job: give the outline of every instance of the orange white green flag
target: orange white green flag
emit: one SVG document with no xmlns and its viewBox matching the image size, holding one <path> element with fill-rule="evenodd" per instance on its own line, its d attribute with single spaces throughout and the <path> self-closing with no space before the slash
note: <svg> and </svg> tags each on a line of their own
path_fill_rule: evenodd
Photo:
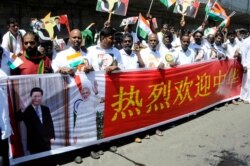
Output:
<svg viewBox="0 0 250 166">
<path fill-rule="evenodd" d="M 13 70 L 20 66 L 22 63 L 23 65 L 23 62 L 19 57 L 14 54 L 13 54 L 7 63 L 8 66 Z"/>
<path fill-rule="evenodd" d="M 81 52 L 77 52 L 71 55 L 67 56 L 67 61 L 70 67 L 74 68 L 75 67 L 76 67 L 81 64 L 84 63 L 84 59 L 82 55 L 81 56 Z"/>
<path fill-rule="evenodd" d="M 160 1 L 164 6 L 168 8 L 172 6 L 176 1 L 177 0 L 160 0 Z"/>
<path fill-rule="evenodd" d="M 136 30 L 137 36 L 143 38 L 141 39 L 147 40 L 148 36 L 148 35 L 152 33 L 150 26 L 150 25 L 146 19 L 140 14 L 139 13 L 139 17 L 137 26 Z"/>
<path fill-rule="evenodd" d="M 217 1 L 213 2 L 210 0 L 209 0 L 206 6 L 205 11 L 207 16 L 211 19 L 215 21 L 222 21 L 228 18 L 228 17 L 225 11 Z"/>
</svg>

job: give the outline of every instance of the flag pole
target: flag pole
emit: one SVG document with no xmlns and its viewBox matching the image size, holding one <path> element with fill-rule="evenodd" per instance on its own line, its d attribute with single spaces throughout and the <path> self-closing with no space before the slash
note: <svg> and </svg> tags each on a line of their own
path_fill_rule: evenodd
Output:
<svg viewBox="0 0 250 166">
<path fill-rule="evenodd" d="M 154 0 L 151 0 L 150 6 L 148 11 L 147 14 L 148 15 L 149 15 L 151 10 L 152 6 Z"/>
<path fill-rule="evenodd" d="M 110 22 L 112 14 L 112 11 L 109 12 L 108 22 Z"/>
</svg>

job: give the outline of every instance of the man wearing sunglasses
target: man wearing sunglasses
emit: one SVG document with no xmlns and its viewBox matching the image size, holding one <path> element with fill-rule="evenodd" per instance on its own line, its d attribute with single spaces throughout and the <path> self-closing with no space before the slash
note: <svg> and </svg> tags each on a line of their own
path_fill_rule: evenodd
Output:
<svg viewBox="0 0 250 166">
<path fill-rule="evenodd" d="M 20 56 L 23 52 L 22 42 L 22 38 L 25 33 L 25 31 L 19 29 L 19 25 L 18 21 L 14 18 L 9 18 L 9 21 L 8 19 L 7 24 L 8 32 L 5 33 L 3 37 L 2 43 L 2 47 L 9 51 L 11 55 L 14 54 L 17 56 Z"/>
</svg>

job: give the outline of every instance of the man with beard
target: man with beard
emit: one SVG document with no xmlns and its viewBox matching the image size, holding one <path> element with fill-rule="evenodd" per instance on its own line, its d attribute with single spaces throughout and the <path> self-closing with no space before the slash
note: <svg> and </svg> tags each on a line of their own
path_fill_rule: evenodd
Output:
<svg viewBox="0 0 250 166">
<path fill-rule="evenodd" d="M 207 53 L 206 55 L 207 51 L 207 50 L 203 40 L 203 32 L 198 30 L 193 33 L 194 41 L 194 42 L 189 45 L 189 48 L 193 50 L 196 54 L 195 57 L 195 61 L 200 61 L 207 60 L 208 58 Z"/>
<path fill-rule="evenodd" d="M 124 64 L 124 69 L 132 69 L 141 68 L 145 66 L 143 61 L 140 55 L 139 51 L 139 46 L 135 48 L 138 48 L 133 51 L 132 52 L 133 39 L 132 35 L 128 33 L 125 33 L 122 38 L 122 45 L 123 49 L 120 50 L 120 52 L 123 64 Z"/>
<path fill-rule="evenodd" d="M 88 65 L 88 60 L 86 56 L 86 53 L 82 51 L 81 47 L 82 39 L 81 33 L 79 29 L 74 29 L 70 32 L 70 36 L 69 41 L 71 44 L 71 46 L 67 49 L 58 53 L 55 58 L 55 59 L 52 60 L 52 67 L 54 72 L 59 72 L 57 73 L 65 74 L 74 75 L 75 73 L 78 69 L 85 72 L 89 72 L 90 70 L 89 66 Z M 82 65 L 84 65 L 84 68 L 79 69 L 78 67 Z"/>
<path fill-rule="evenodd" d="M 49 60 L 48 57 L 45 56 L 41 54 L 38 50 L 38 36 L 33 32 L 28 32 L 24 35 L 23 40 L 23 44 L 24 52 L 20 57 L 20 58 L 23 62 L 22 64 L 12 71 L 12 75 L 18 75 L 37 74 L 42 74 L 51 72 L 51 65 Z"/>
</svg>

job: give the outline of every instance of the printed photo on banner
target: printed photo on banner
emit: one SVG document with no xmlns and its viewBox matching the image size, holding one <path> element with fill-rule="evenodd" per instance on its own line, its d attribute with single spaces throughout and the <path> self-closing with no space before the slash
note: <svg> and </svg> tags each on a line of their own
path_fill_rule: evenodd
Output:
<svg viewBox="0 0 250 166">
<path fill-rule="evenodd" d="M 191 17 L 195 18 L 199 8 L 200 4 L 199 0 L 177 0 L 175 5 L 174 12 L 175 13 L 179 13 L 185 16 Z"/>
<path fill-rule="evenodd" d="M 112 14 L 120 15 L 122 16 L 126 16 L 128 6 L 129 2 L 129 0 L 98 0 L 97 3 L 96 7 L 96 11 L 105 12 L 110 13 L 108 12 L 112 12 Z"/>
<path fill-rule="evenodd" d="M 44 76 L 32 78 L 19 78 L 9 83 L 10 90 L 8 95 L 11 99 L 11 106 L 9 109 L 14 135 L 11 136 L 11 141 L 12 147 L 11 152 L 14 159 L 25 156 L 44 152 L 57 151 L 57 149 L 68 146 L 84 143 L 92 143 L 97 140 L 103 138 L 104 98 L 105 91 L 104 74 L 100 74 L 97 78 L 94 72 L 87 75 L 83 74 L 78 74 L 74 77 L 60 76 L 48 77 Z"/>
</svg>

